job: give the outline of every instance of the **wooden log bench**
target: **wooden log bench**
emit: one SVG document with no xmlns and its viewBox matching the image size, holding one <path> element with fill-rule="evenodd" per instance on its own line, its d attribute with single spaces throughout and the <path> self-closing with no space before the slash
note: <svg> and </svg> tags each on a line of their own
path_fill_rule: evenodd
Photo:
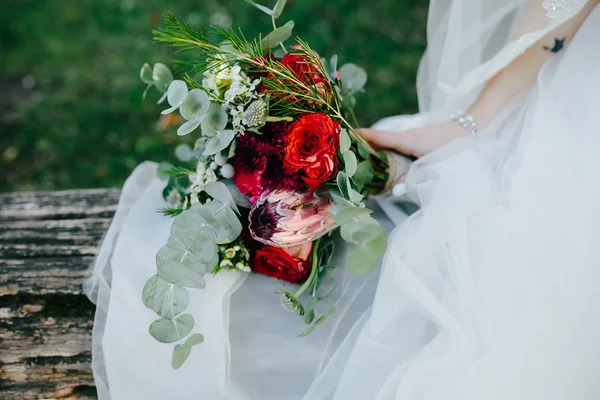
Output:
<svg viewBox="0 0 600 400">
<path fill-rule="evenodd" d="M 94 190 L 0 194 L 0 399 L 95 399 L 96 395 L 91 369 L 91 332 L 95 308 L 83 294 L 81 284 L 88 267 L 93 260 L 102 237 L 108 228 L 117 205 L 119 189 Z"/>
</svg>

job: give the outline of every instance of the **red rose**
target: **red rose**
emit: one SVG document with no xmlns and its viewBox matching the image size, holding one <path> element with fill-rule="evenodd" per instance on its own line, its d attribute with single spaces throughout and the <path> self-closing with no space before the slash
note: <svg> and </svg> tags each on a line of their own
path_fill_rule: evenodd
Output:
<svg viewBox="0 0 600 400">
<path fill-rule="evenodd" d="M 339 147 L 339 135 L 342 127 L 327 115 L 320 113 L 303 115 L 289 127 L 286 138 L 284 162 L 284 166 L 294 172 L 299 172 L 303 180 L 312 187 L 316 187 L 334 176 L 338 168 L 337 152 Z"/>
<path fill-rule="evenodd" d="M 306 85 L 314 87 L 318 90 L 321 95 L 329 97 L 330 86 L 320 67 L 311 62 L 307 56 L 300 51 L 294 52 L 293 51 L 283 56 L 280 62 L 283 66 L 289 68 L 294 75 L 302 82 Z M 298 98 L 288 93 L 279 93 L 278 86 L 267 88 L 263 83 L 258 89 L 262 93 L 270 91 L 275 98 L 285 101 L 293 102 L 297 102 Z M 304 90 L 294 82 L 285 82 L 284 80 L 283 85 L 293 92 L 299 92 Z M 296 45 L 292 48 L 299 50 L 302 46 Z M 314 55 L 318 60 L 320 57 L 315 51 Z M 273 75 L 271 73 L 266 76 L 272 79 Z M 308 95 L 310 90 L 306 90 Z"/>
<path fill-rule="evenodd" d="M 256 251 L 254 257 L 252 264 L 252 270 L 257 273 L 261 273 L 268 276 L 292 283 L 303 283 L 309 277 L 311 270 L 311 264 L 309 260 L 310 250 L 313 244 L 309 242 L 308 246 L 296 246 L 297 248 L 284 249 L 270 246 L 266 246 Z"/>
<path fill-rule="evenodd" d="M 321 73 L 318 67 L 309 61 L 304 54 L 290 52 L 292 53 L 288 53 L 280 60 L 281 64 L 291 69 L 298 78 L 303 82 L 310 85 L 318 85 L 324 83 L 325 78 Z M 315 53 L 316 57 L 319 58 L 318 54 Z"/>
</svg>

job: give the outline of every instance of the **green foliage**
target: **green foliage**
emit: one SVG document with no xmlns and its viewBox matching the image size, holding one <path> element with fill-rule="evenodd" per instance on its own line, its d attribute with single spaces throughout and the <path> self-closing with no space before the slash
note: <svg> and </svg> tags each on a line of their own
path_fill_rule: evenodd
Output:
<svg viewBox="0 0 600 400">
<path fill-rule="evenodd" d="M 159 125 L 155 103 L 162 93 L 154 88 L 149 90 L 146 102 L 141 98 L 146 85 L 140 84 L 140 67 L 144 62 L 159 61 L 171 67 L 172 51 L 150 44 L 151 30 L 163 25 L 162 16 L 169 10 L 193 25 L 239 26 L 250 39 L 270 31 L 273 23 L 262 12 L 236 0 L 203 0 L 200 6 L 197 0 L 147 0 L 143 2 L 124 0 L 64 0 L 58 8 L 55 2 L 25 0 L 12 3 L 0 13 L 0 83 L 3 105 L 0 129 L 0 190 L 50 190 L 91 187 L 119 187 L 137 164 L 145 160 L 174 160 L 173 145 L 182 141 L 193 145 L 191 134 L 180 139 L 174 134 L 178 125 L 165 127 L 164 118 Z M 384 116 L 416 112 L 415 75 L 419 60 L 425 46 L 425 26 L 428 1 L 422 0 L 364 2 L 357 0 L 324 1 L 320 0 L 289 0 L 280 19 L 295 20 L 294 34 L 300 36 L 322 55 L 338 54 L 340 64 L 351 61 L 366 69 L 370 78 L 365 92 L 358 97 L 356 108 L 361 125 L 367 126 Z M 25 78 L 35 81 L 31 88 L 20 83 Z M 275 4 L 275 0 L 262 0 L 268 6 Z M 188 55 L 181 53 L 176 57 L 190 59 Z"/>
</svg>

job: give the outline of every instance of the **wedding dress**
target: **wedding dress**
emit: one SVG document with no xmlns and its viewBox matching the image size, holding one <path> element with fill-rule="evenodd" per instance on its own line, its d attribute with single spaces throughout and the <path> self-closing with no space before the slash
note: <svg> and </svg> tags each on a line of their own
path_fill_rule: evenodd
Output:
<svg viewBox="0 0 600 400">
<path fill-rule="evenodd" d="M 189 309 L 206 341 L 195 347 L 185 365 L 177 371 L 170 369 L 171 347 L 157 343 L 146 331 L 156 316 L 141 303 L 143 283 L 155 272 L 154 255 L 167 239 L 171 220 L 155 212 L 162 205 L 162 182 L 154 178 L 155 165 L 147 162 L 136 169 L 124 186 L 118 210 L 85 287 L 98 306 L 94 329 L 93 367 L 100 399 L 319 400 L 533 400 L 600 399 L 600 380 L 596 378 L 600 352 L 600 325 L 596 303 L 600 298 L 600 178 L 600 111 L 600 7 L 595 8 L 566 50 L 554 56 L 540 71 L 536 84 L 512 103 L 478 139 L 460 139 L 416 162 L 406 180 L 410 196 L 422 209 L 406 218 L 384 198 L 376 214 L 390 233 L 388 250 L 380 270 L 366 278 L 355 276 L 342 267 L 331 285 L 337 288 L 321 309 L 337 304 L 337 313 L 307 337 L 296 337 L 305 328 L 299 318 L 280 307 L 277 294 L 283 283 L 264 276 L 224 271 L 207 280 L 206 289 L 193 292 Z M 539 1 L 545 16 L 538 26 L 509 40 L 528 1 L 432 1 L 428 31 L 429 47 L 419 72 L 420 115 L 386 118 L 377 127 L 396 130 L 438 121 L 471 103 L 485 82 L 545 34 L 578 13 L 586 0 Z"/>
</svg>

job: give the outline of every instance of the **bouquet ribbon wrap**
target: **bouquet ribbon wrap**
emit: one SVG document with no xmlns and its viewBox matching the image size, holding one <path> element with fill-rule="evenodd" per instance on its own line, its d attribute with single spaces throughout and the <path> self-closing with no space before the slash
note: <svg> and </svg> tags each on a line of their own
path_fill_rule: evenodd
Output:
<svg viewBox="0 0 600 400">
<path fill-rule="evenodd" d="M 391 192 L 393 187 L 398 184 L 400 180 L 409 170 L 413 162 L 411 158 L 396 152 L 387 150 L 382 153 L 384 153 L 388 161 L 388 170 L 387 179 L 382 193 L 387 194 Z"/>
</svg>

